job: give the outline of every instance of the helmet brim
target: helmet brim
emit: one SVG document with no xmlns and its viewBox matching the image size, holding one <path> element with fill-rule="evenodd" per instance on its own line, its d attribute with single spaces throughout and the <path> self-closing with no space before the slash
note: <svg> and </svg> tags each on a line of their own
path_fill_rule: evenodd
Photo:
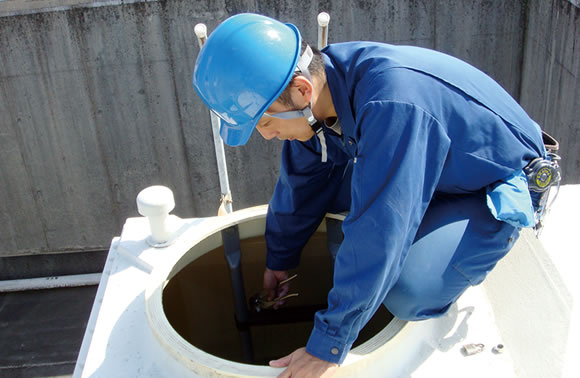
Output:
<svg viewBox="0 0 580 378">
<path fill-rule="evenodd" d="M 258 121 L 286 88 L 293 77 L 300 56 L 301 40 L 299 30 L 293 24 L 283 24 L 269 17 L 253 14 L 238 14 L 224 21 L 209 37 L 199 53 L 194 70 L 193 86 L 203 101 L 220 119 L 220 135 L 225 143 L 230 146 L 244 145 L 249 139 Z M 234 59 L 238 59 L 241 63 L 231 66 Z M 243 49 L 238 49 L 234 46 L 247 46 Z"/>
<path fill-rule="evenodd" d="M 228 123 L 220 118 L 220 135 L 223 141 L 229 146 L 235 147 L 238 146 L 245 145 L 249 139 L 252 134 L 259 119 L 252 120 L 244 124 L 233 125 Z"/>
<path fill-rule="evenodd" d="M 296 39 L 296 44 L 294 57 L 290 67 L 289 73 L 283 83 L 272 98 L 266 103 L 258 117 L 251 120 L 243 124 L 232 125 L 220 117 L 220 135 L 223 141 L 229 146 L 235 147 L 238 146 L 245 145 L 251 136 L 257 124 L 264 113 L 278 98 L 290 82 L 299 59 L 300 59 L 301 41 L 300 33 L 297 27 L 290 23 L 284 24 L 294 32 Z"/>
</svg>

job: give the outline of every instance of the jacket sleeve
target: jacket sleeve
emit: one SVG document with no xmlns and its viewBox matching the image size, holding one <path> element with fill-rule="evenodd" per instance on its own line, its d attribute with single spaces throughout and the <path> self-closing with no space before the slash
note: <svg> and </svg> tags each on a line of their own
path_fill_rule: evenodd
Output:
<svg viewBox="0 0 580 378">
<path fill-rule="evenodd" d="M 350 212 L 343 224 L 344 240 L 338 252 L 335 264 L 334 285 L 328 296 L 328 308 L 316 314 L 314 327 L 307 345 L 307 351 L 317 357 L 330 362 L 342 363 L 361 329 L 376 311 L 398 278 L 407 253 L 438 182 L 449 148 L 450 140 L 438 121 L 421 109 L 409 104 L 384 101 L 369 102 L 359 111 L 356 122 L 357 152 L 352 179 L 352 200 Z"/>
<path fill-rule="evenodd" d="M 308 142 L 290 141 L 285 141 L 282 152 L 282 159 L 279 178 L 269 205 L 266 223 L 267 267 L 274 270 L 285 270 L 294 268 L 299 265 L 300 254 L 303 247 L 319 225 L 340 190 L 348 165 L 348 159 L 344 156 L 336 156 L 332 161 L 329 157 L 328 162 L 321 162 L 320 144 L 317 137 L 313 137 Z"/>
</svg>

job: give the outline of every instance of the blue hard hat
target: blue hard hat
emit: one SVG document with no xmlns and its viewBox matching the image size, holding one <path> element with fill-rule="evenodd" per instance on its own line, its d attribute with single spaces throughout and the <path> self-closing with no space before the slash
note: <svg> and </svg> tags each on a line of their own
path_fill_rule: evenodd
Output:
<svg viewBox="0 0 580 378">
<path fill-rule="evenodd" d="M 193 86 L 206 104 L 221 120 L 220 134 L 225 143 L 231 146 L 245 145 L 257 123 L 264 113 L 285 89 L 292 77 L 300 55 L 301 41 L 299 30 L 293 24 L 285 24 L 265 16 L 254 14 L 239 14 L 229 18 L 219 25 L 210 35 L 200 52 L 196 62 L 193 77 Z"/>
</svg>

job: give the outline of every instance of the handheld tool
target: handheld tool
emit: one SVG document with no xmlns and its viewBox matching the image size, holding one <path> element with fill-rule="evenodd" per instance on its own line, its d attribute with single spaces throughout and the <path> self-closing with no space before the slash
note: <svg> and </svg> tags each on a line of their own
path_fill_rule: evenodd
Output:
<svg viewBox="0 0 580 378">
<path fill-rule="evenodd" d="M 256 312 L 260 312 L 261 310 L 268 309 L 274 306 L 275 304 L 287 299 L 298 296 L 300 294 L 296 293 L 288 294 L 284 296 L 276 298 L 272 300 L 268 300 L 268 293 L 265 289 L 259 293 L 249 298 L 249 304 L 250 308 Z M 284 280 L 279 282 L 277 286 L 278 288 L 288 282 L 296 278 L 299 275 L 295 274 L 294 275 Z"/>
</svg>

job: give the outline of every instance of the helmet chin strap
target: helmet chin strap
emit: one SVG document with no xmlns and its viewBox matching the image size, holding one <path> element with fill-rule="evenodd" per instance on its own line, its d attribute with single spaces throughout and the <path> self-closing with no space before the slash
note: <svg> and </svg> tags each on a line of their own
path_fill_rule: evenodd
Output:
<svg viewBox="0 0 580 378">
<path fill-rule="evenodd" d="M 310 102 L 304 109 L 289 111 L 272 114 L 265 113 L 264 116 L 281 119 L 290 119 L 305 118 L 316 134 L 322 130 L 321 126 L 313 115 Z M 298 62 L 296 67 L 295 72 L 304 75 L 313 85 L 313 81 L 310 73 L 308 67 L 312 60 L 314 55 L 310 46 L 306 45 L 305 50 Z"/>
<path fill-rule="evenodd" d="M 264 117 L 265 116 L 272 118 L 282 119 L 286 120 L 291 119 L 305 118 L 315 134 L 320 135 L 322 130 L 322 123 L 317 120 L 313 115 L 311 107 L 311 102 L 306 107 L 300 110 L 296 110 L 277 113 L 271 114 L 264 113 Z"/>
<path fill-rule="evenodd" d="M 265 116 L 272 118 L 282 119 L 287 120 L 291 119 L 306 118 L 306 119 L 310 126 L 312 126 L 318 122 L 314 116 L 311 109 L 311 102 L 306 107 L 300 110 L 295 110 L 271 114 L 264 113 L 264 117 Z"/>
<path fill-rule="evenodd" d="M 270 114 L 264 113 L 264 116 L 281 119 L 290 119 L 305 118 L 315 134 L 317 135 L 321 145 L 321 162 L 327 162 L 327 148 L 324 134 L 322 131 L 322 124 L 317 120 L 313 114 L 310 101 L 308 105 L 303 109 Z M 304 75 L 313 85 L 313 81 L 310 73 L 308 67 L 313 57 L 313 53 L 310 47 L 307 44 L 305 50 L 298 62 L 296 67 L 295 72 Z"/>
</svg>

